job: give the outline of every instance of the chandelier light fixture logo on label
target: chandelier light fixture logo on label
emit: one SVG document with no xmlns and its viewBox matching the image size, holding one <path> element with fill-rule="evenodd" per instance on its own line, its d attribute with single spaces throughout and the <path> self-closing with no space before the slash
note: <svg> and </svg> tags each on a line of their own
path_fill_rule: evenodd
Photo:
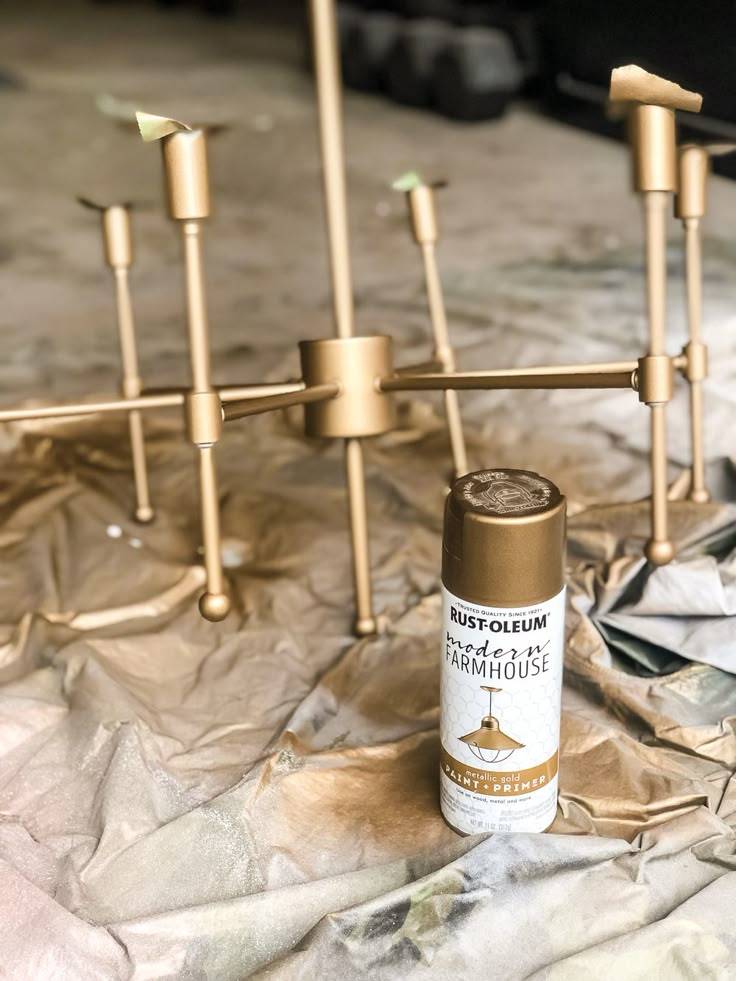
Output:
<svg viewBox="0 0 736 981">
<path fill-rule="evenodd" d="M 459 737 L 462 742 L 466 743 L 476 757 L 486 764 L 494 764 L 507 761 L 516 749 L 523 748 L 523 745 L 502 731 L 497 718 L 492 715 L 492 694 L 503 689 L 483 685 L 480 689 L 489 693 L 489 706 L 488 715 L 483 717 L 480 724 L 480 728 L 471 733 Z"/>
</svg>

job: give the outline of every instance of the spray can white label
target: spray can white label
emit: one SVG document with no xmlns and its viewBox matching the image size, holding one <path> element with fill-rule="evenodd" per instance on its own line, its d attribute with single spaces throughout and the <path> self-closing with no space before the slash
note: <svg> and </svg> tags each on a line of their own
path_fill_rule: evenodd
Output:
<svg viewBox="0 0 736 981">
<path fill-rule="evenodd" d="M 565 589 L 547 601 L 526 607 L 496 608 L 468 603 L 443 588 L 443 631 L 442 635 L 440 729 L 441 742 L 440 777 L 441 810 L 448 824 L 465 834 L 493 831 L 536 832 L 546 830 L 555 818 L 557 803 L 561 695 L 564 640 Z"/>
</svg>

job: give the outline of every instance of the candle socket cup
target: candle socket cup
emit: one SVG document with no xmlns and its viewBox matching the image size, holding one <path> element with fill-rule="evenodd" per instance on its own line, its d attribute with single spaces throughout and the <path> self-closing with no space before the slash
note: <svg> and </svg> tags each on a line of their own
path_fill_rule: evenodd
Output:
<svg viewBox="0 0 736 981">
<path fill-rule="evenodd" d="M 129 268 L 133 262 L 133 251 L 131 225 L 129 210 L 125 205 L 114 205 L 102 210 L 102 217 L 105 260 L 110 269 Z"/>
<path fill-rule="evenodd" d="M 706 147 L 686 143 L 679 148 L 677 157 L 678 167 L 678 185 L 675 200 L 675 217 L 682 220 L 703 218 L 706 212 L 707 200 L 707 182 L 711 167 L 710 153 Z"/>
<path fill-rule="evenodd" d="M 629 119 L 629 135 L 632 148 L 633 176 L 634 189 L 641 192 L 656 191 L 676 192 L 677 186 L 675 123 L 675 114 L 673 110 L 655 105 L 636 105 L 631 108 Z"/>
<path fill-rule="evenodd" d="M 436 210 L 434 199 L 434 191 L 430 186 L 422 184 L 406 192 L 410 211 L 412 232 L 416 243 L 420 245 L 435 244 L 439 238 L 439 233 Z"/>
<path fill-rule="evenodd" d="M 171 218 L 185 221 L 202 219 L 210 216 L 210 201 L 208 171 L 206 133 L 201 130 L 175 132 L 163 138 L 161 142 L 165 173 L 165 180 L 168 211 Z"/>
</svg>

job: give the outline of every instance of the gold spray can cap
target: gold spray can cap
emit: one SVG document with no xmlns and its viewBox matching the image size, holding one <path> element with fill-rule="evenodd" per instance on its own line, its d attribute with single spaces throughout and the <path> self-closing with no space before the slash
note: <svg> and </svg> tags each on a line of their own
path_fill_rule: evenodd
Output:
<svg viewBox="0 0 736 981">
<path fill-rule="evenodd" d="M 456 596 L 479 605 L 503 607 L 529 606 L 546 600 L 558 594 L 564 586 L 566 499 L 552 482 L 531 471 L 511 469 L 490 469 L 469 474 L 455 481 L 446 501 L 443 540 L 442 579 L 445 587 Z"/>
</svg>

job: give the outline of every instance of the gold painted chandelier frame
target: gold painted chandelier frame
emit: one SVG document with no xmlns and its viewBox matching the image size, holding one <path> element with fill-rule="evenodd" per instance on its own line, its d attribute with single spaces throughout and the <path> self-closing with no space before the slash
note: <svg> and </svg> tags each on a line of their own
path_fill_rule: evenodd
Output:
<svg viewBox="0 0 736 981">
<path fill-rule="evenodd" d="M 192 384 L 187 390 L 145 390 L 140 379 L 128 275 L 133 260 L 129 208 L 119 204 L 101 209 L 105 257 L 115 279 L 122 366 L 122 399 L 0 411 L 0 422 L 122 412 L 128 415 L 136 498 L 135 518 L 144 523 L 154 519 L 147 478 L 142 412 L 165 407 L 184 408 L 189 438 L 198 449 L 206 590 L 199 601 L 202 615 L 211 621 L 222 620 L 230 610 L 230 598 L 221 563 L 219 501 L 214 451 L 225 422 L 298 404 L 304 406 L 306 435 L 344 440 L 356 607 L 355 633 L 368 636 L 379 630 L 372 597 L 362 439 L 392 431 L 396 425 L 394 393 L 421 390 L 443 390 L 455 473 L 461 476 L 468 468 L 456 391 L 470 389 L 629 389 L 650 408 L 651 433 L 651 534 L 644 551 L 654 565 L 669 563 L 675 553 L 668 531 L 666 406 L 673 396 L 675 373 L 680 372 L 689 383 L 692 450 L 690 500 L 703 503 L 709 499 L 704 477 L 702 383 L 707 374 L 707 351 L 701 335 L 701 219 L 704 215 L 710 148 L 692 145 L 675 147 L 675 109 L 699 110 L 701 98 L 631 66 L 613 71 L 610 99 L 628 104 L 635 189 L 641 193 L 644 218 L 649 339 L 647 353 L 632 361 L 457 372 L 434 250 L 439 236 L 432 188 L 422 183 L 406 192 L 412 231 L 422 255 L 434 345 L 432 362 L 404 369 L 395 369 L 390 336 L 355 336 L 347 215 L 338 43 L 333 0 L 310 0 L 335 329 L 334 338 L 302 341 L 299 345 L 303 377 L 301 381 L 219 388 L 212 382 L 202 249 L 202 223 L 210 214 L 205 131 L 174 124 L 160 133 L 169 213 L 180 227 L 183 241 Z M 672 194 L 676 194 L 675 212 L 684 225 L 689 340 L 680 355 L 670 356 L 665 350 L 666 220 Z"/>
</svg>

